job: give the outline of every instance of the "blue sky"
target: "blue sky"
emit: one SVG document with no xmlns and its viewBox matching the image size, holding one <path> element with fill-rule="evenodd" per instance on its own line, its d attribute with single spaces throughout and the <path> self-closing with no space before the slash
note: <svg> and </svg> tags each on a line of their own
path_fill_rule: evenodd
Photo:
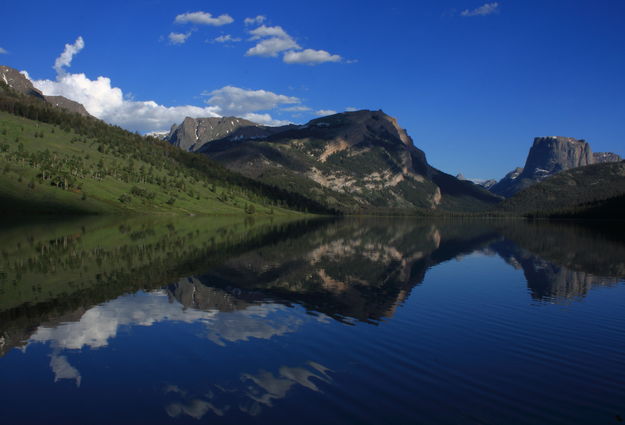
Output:
<svg viewBox="0 0 625 425">
<path fill-rule="evenodd" d="M 399 120 L 433 165 L 449 173 L 476 178 L 498 178 L 516 166 L 522 166 L 534 136 L 557 135 L 588 139 L 594 151 L 612 151 L 625 156 L 625 1 L 482 0 L 418 1 L 319 1 L 285 1 L 117 1 L 99 2 L 45 1 L 13 2 L 10 9 L 4 9 L 0 37 L 0 63 L 26 71 L 40 88 L 84 102 L 92 114 L 136 131 L 162 130 L 185 115 L 233 114 L 272 123 L 285 121 L 304 122 L 321 114 L 353 108 L 382 109 Z"/>
</svg>

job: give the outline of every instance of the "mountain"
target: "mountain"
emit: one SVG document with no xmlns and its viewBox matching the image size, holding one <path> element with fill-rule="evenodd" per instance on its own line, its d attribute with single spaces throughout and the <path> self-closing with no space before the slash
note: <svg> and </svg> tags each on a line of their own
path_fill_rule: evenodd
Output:
<svg viewBox="0 0 625 425">
<path fill-rule="evenodd" d="M 180 125 L 173 125 L 166 139 L 170 141 L 170 143 L 187 151 L 199 151 L 206 143 L 222 139 L 236 140 L 262 138 L 266 137 L 277 132 L 282 131 L 293 126 L 279 127 L 270 127 L 261 125 L 241 118 L 233 117 L 222 117 L 196 118 L 186 117 Z"/>
<path fill-rule="evenodd" d="M 209 128 L 218 119 L 212 118 L 197 120 L 186 119 L 178 128 L 183 127 L 185 135 L 191 134 L 189 149 L 205 154 L 228 168 L 260 181 L 302 194 L 327 206 L 347 212 L 393 213 L 439 210 L 483 210 L 497 203 L 499 199 L 485 190 L 467 181 L 462 181 L 430 166 L 423 151 L 414 146 L 412 139 L 398 124 L 396 120 L 381 111 L 362 110 L 337 114 L 312 120 L 306 124 L 271 127 L 244 123 L 242 119 L 233 123 L 232 118 L 223 118 L 220 130 Z M 185 143 L 172 135 L 169 142 L 184 147 Z M 196 129 L 201 146 L 197 149 L 193 141 Z M 226 136 L 219 139 L 214 138 L 223 133 L 224 125 L 228 131 Z"/>
<path fill-rule="evenodd" d="M 610 152 L 600 152 L 598 153 L 593 153 L 593 157 L 594 163 L 601 163 L 618 162 L 622 161 L 622 158 L 618 155 L 614 153 Z"/>
<path fill-rule="evenodd" d="M 619 155 L 610 152 L 598 153 L 593 153 L 589 144 L 585 141 L 567 137 L 550 136 L 535 138 L 523 168 L 517 168 L 508 174 L 498 182 L 490 187 L 491 192 L 505 197 L 509 197 L 538 182 L 561 171 L 598 163 L 619 162 L 621 159 Z"/>
<path fill-rule="evenodd" d="M 456 175 L 456 179 L 464 181 L 469 181 L 475 184 L 488 190 L 494 185 L 497 184 L 497 180 L 491 179 L 484 180 L 482 179 L 468 179 L 461 173 Z"/>
<path fill-rule="evenodd" d="M 521 191 L 498 206 L 499 210 L 516 213 L 542 216 L 565 215 L 581 211 L 593 206 L 599 206 L 608 200 L 615 198 L 614 205 L 618 205 L 618 198 L 625 193 L 625 161 L 614 163 L 600 163 L 566 170 L 549 177 Z M 604 214 L 608 213 L 604 208 Z"/>
<path fill-rule="evenodd" d="M 522 170 L 517 169 L 507 175 L 499 182 L 491 187 L 492 192 L 505 197 L 511 196 L 523 189 L 528 187 L 560 171 L 594 163 L 592 152 L 589 144 L 583 140 L 578 140 L 573 138 L 554 136 L 535 138 L 527 158 L 526 163 Z"/>
<path fill-rule="evenodd" d="M 6 66 L 0 66 L 0 81 L 4 82 L 7 86 L 16 91 L 27 96 L 35 98 L 46 102 L 57 107 L 64 109 L 70 112 L 77 113 L 84 116 L 91 116 L 81 103 L 79 103 L 61 96 L 46 96 L 39 90 L 35 88 L 30 80 L 25 75 L 13 68 Z"/>
</svg>

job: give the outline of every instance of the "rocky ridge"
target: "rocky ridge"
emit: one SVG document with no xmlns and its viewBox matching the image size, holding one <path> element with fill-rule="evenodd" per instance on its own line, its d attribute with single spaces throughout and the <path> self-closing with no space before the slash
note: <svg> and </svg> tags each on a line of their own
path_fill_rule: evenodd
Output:
<svg viewBox="0 0 625 425">
<path fill-rule="evenodd" d="M 482 209 L 497 202 L 498 198 L 468 181 L 461 181 L 430 166 L 427 162 L 424 152 L 417 148 L 408 134 L 400 127 L 395 119 L 380 111 L 362 110 L 337 114 L 312 120 L 306 124 L 277 127 L 269 127 L 230 118 L 187 119 L 170 133 L 169 142 L 178 146 L 205 154 L 231 169 L 253 178 L 299 193 L 345 211 L 393 209 Z M 221 131 L 216 131 L 215 123 L 222 121 Z M 225 137 L 215 139 L 225 132 Z"/>
</svg>

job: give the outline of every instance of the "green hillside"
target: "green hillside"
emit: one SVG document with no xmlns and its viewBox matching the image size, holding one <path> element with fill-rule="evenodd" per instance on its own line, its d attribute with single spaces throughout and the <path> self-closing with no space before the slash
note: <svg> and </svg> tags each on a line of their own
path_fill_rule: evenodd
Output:
<svg viewBox="0 0 625 425">
<path fill-rule="evenodd" d="M 0 213 L 167 213 L 200 214 L 292 214 L 296 212 L 331 213 L 328 209 L 300 195 L 257 182 L 230 171 L 204 156 L 187 153 L 159 140 L 134 134 L 92 118 L 70 113 L 16 93 L 0 82 Z"/>
</svg>

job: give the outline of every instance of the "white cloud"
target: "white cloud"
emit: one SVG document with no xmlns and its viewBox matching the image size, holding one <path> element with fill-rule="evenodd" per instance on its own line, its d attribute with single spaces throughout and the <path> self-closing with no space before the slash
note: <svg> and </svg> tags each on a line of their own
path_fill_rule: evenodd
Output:
<svg viewBox="0 0 625 425">
<path fill-rule="evenodd" d="M 498 9 L 499 4 L 496 1 L 491 3 L 487 3 L 477 8 L 471 10 L 467 9 L 461 12 L 460 15 L 465 17 L 480 16 L 484 16 L 489 15 L 495 13 Z"/>
<path fill-rule="evenodd" d="M 272 118 L 270 114 L 266 113 L 261 114 L 257 113 L 246 113 L 240 117 L 256 123 L 265 125 L 270 126 L 281 126 L 290 124 L 294 124 L 290 121 L 286 120 L 279 120 Z"/>
<path fill-rule="evenodd" d="M 121 126 L 132 131 L 147 132 L 167 129 L 174 123 L 180 123 L 186 116 L 199 117 L 215 117 L 220 115 L 218 108 L 209 106 L 203 107 L 189 105 L 168 107 L 152 101 L 138 101 L 127 99 L 121 89 L 117 87 L 113 87 L 109 78 L 101 76 L 94 80 L 89 79 L 84 73 L 68 74 L 57 75 L 57 80 L 36 80 L 32 83 L 46 95 L 61 95 L 83 104 L 90 114 L 109 123 Z"/>
<path fill-rule="evenodd" d="M 223 115 L 237 115 L 260 111 L 265 111 L 273 109 L 282 104 L 297 104 L 301 102 L 299 98 L 278 94 L 264 90 L 251 90 L 230 86 L 226 87 L 202 94 L 209 97 L 206 102 L 207 104 L 217 108 Z"/>
<path fill-rule="evenodd" d="M 184 44 L 191 34 L 191 32 L 185 33 L 179 33 L 171 32 L 168 36 L 169 40 L 171 44 Z"/>
<path fill-rule="evenodd" d="M 81 51 L 84 47 L 84 40 L 80 35 L 76 40 L 74 44 L 66 44 L 64 50 L 61 54 L 55 61 L 54 68 L 57 74 L 62 74 L 65 72 L 64 68 L 70 66 L 74 55 Z"/>
<path fill-rule="evenodd" d="M 279 26 L 269 27 L 263 25 L 249 32 L 252 34 L 251 40 L 257 40 L 266 37 L 291 38 L 283 29 L 283 28 Z"/>
<path fill-rule="evenodd" d="M 246 52 L 246 56 L 253 56 L 276 57 L 281 52 L 288 50 L 297 49 L 301 48 L 293 38 L 289 35 L 279 26 L 269 27 L 263 25 L 249 32 L 252 35 L 251 40 L 261 40 L 253 47 Z"/>
<path fill-rule="evenodd" d="M 352 106 L 349 106 L 345 108 L 345 111 L 349 112 L 353 112 L 358 110 L 358 109 Z"/>
<path fill-rule="evenodd" d="M 311 108 L 301 105 L 303 106 L 295 106 L 284 108 L 282 108 L 282 111 L 293 112 L 301 112 L 310 111 L 311 109 Z"/>
<path fill-rule="evenodd" d="M 177 23 L 190 23 L 215 26 L 220 26 L 232 23 L 235 20 L 227 14 L 223 14 L 217 17 L 213 17 L 210 13 L 199 11 L 195 12 L 188 12 L 183 14 L 177 15 L 174 22 Z"/>
<path fill-rule="evenodd" d="M 222 35 L 218 37 L 216 37 L 213 41 L 215 42 L 222 43 L 235 42 L 239 42 L 243 40 L 240 38 L 234 37 L 229 34 L 225 34 L 227 35 Z"/>
<path fill-rule="evenodd" d="M 318 116 L 324 116 L 336 114 L 337 112 L 333 110 L 319 110 L 314 113 Z"/>
<path fill-rule="evenodd" d="M 253 56 L 276 57 L 281 52 L 287 50 L 301 48 L 292 38 L 282 38 L 275 37 L 263 40 L 247 51 L 245 56 Z"/>
<path fill-rule="evenodd" d="M 260 15 L 257 16 L 253 18 L 249 17 L 244 19 L 244 24 L 246 25 L 261 24 L 266 20 L 266 16 Z"/>
<path fill-rule="evenodd" d="M 46 95 L 61 95 L 82 104 L 90 114 L 107 122 L 134 131 L 138 131 L 142 133 L 167 130 L 175 123 L 179 123 L 186 117 L 216 117 L 224 115 L 236 115 L 260 123 L 270 125 L 284 125 L 290 122 L 281 120 L 274 120 L 268 112 L 280 105 L 300 103 L 300 99 L 263 90 L 248 90 L 232 86 L 228 86 L 203 94 L 209 97 L 205 106 L 184 105 L 178 106 L 165 106 L 150 100 L 138 101 L 131 98 L 119 88 L 113 86 L 110 78 L 102 76 L 90 80 L 84 73 L 70 74 L 63 68 L 71 63 L 72 55 L 78 52 L 77 45 L 85 45 L 80 37 L 81 42 L 68 46 L 56 62 L 57 76 L 55 80 L 34 80 L 32 84 Z M 26 72 L 25 76 L 30 79 Z"/>
<path fill-rule="evenodd" d="M 1 47 L 0 48 L 0 54 L 8 54 L 8 51 L 5 49 Z"/>
<path fill-rule="evenodd" d="M 314 65 L 327 62 L 340 62 L 342 58 L 338 55 L 333 55 L 324 50 L 305 49 L 301 51 L 290 51 L 284 54 L 283 60 L 285 63 L 294 64 L 303 64 Z"/>
</svg>

